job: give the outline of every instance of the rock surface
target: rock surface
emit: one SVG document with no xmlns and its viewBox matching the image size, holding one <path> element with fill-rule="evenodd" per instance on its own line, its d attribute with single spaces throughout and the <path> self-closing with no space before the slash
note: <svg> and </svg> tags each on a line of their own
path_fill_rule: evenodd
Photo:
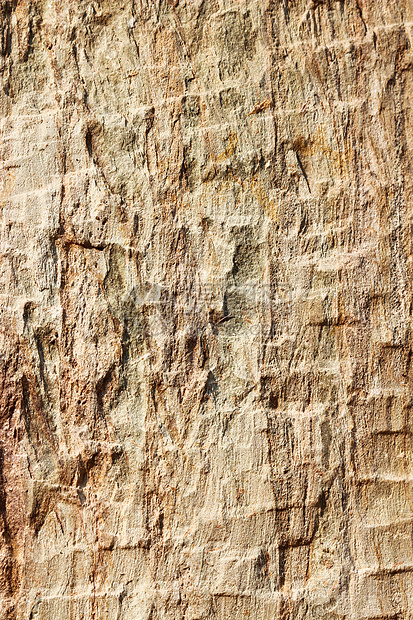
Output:
<svg viewBox="0 0 413 620">
<path fill-rule="evenodd" d="M 0 187 L 0 405 L 0 620 L 204 620 L 413 619 L 413 468 L 412 381 L 413 3 L 403 0 L 1 0 Z"/>
</svg>

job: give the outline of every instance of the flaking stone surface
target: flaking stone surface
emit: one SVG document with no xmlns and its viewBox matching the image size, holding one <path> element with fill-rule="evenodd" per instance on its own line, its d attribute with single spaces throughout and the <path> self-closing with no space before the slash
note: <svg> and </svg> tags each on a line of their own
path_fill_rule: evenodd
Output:
<svg viewBox="0 0 413 620">
<path fill-rule="evenodd" d="M 413 2 L 409 0 L 0 0 L 0 620 L 401 620 L 413 618 L 412 234 L 413 230 Z"/>
</svg>

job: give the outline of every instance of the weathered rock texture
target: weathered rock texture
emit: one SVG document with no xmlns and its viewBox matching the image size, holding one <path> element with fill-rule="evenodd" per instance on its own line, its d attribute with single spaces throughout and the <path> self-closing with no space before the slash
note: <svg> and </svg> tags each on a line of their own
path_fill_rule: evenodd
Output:
<svg viewBox="0 0 413 620">
<path fill-rule="evenodd" d="M 0 369 L 0 574 L 1 620 L 124 620 L 405 619 L 413 617 L 412 373 L 413 9 L 412 0 L 1 0 L 0 243 L 1 346 Z"/>
</svg>

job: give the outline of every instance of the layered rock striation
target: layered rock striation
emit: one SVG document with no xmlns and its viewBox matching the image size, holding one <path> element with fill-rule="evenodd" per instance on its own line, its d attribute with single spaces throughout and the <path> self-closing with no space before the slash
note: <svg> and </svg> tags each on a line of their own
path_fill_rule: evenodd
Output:
<svg viewBox="0 0 413 620">
<path fill-rule="evenodd" d="M 413 7 L 411 0 L 1 0 L 0 185 L 0 620 L 207 620 L 407 619 L 413 617 L 412 375 Z"/>
</svg>

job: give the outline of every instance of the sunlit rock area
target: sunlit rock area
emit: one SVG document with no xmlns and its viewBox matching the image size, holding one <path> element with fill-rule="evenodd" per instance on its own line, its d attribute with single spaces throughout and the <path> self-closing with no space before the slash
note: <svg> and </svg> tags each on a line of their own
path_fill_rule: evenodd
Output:
<svg viewBox="0 0 413 620">
<path fill-rule="evenodd" d="M 412 620 L 413 614 L 412 244 L 413 240 L 413 0 L 0 0 L 0 620 Z"/>
</svg>

